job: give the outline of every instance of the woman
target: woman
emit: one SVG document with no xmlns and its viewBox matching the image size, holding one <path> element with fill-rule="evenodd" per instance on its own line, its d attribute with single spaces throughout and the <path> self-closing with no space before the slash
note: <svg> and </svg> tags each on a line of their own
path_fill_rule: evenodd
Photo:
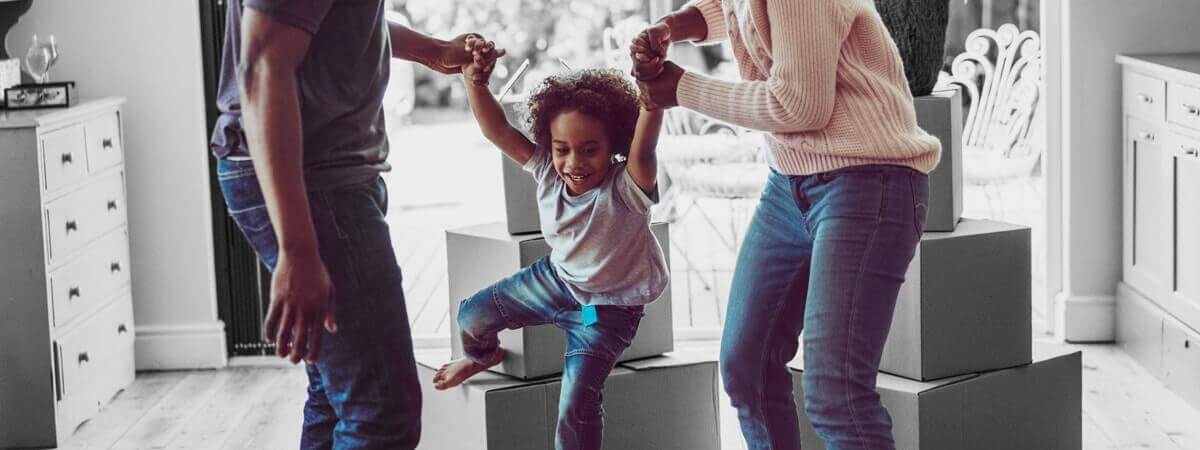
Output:
<svg viewBox="0 0 1200 450">
<path fill-rule="evenodd" d="M 738 412 L 743 434 L 751 449 L 795 449 L 800 447 L 798 420 L 787 363 L 796 355 L 800 333 L 804 329 L 803 376 L 806 412 L 828 449 L 894 449 L 890 419 L 873 388 L 900 287 L 924 226 L 928 193 L 927 175 L 940 161 L 940 143 L 916 126 L 913 102 L 896 47 L 870 0 L 698 0 L 645 30 L 631 45 L 641 95 L 646 103 L 664 108 L 681 106 L 735 125 L 768 132 L 770 174 L 739 255 L 732 283 L 720 358 L 724 386 Z M 663 57 L 672 41 L 714 42 L 726 39 L 731 42 L 742 81 L 717 80 L 684 70 Z"/>
</svg>

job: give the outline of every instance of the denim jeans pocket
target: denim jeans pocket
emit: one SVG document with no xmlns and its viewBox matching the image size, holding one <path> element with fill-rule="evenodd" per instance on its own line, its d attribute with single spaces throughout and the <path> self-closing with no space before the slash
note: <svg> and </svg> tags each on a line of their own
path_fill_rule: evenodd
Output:
<svg viewBox="0 0 1200 450">
<path fill-rule="evenodd" d="M 928 209 L 928 176 L 923 174 L 915 173 L 910 176 L 910 187 L 912 195 L 914 207 L 914 225 L 916 236 L 918 240 L 922 237 L 927 219 Z"/>
</svg>

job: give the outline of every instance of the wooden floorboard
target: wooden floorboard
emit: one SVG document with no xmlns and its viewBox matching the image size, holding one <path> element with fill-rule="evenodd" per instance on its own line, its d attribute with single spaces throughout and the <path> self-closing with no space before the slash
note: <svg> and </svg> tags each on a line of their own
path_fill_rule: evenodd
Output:
<svg viewBox="0 0 1200 450">
<path fill-rule="evenodd" d="M 255 367 L 232 367 L 215 371 L 157 372 L 139 373 L 136 381 L 72 436 L 60 449 L 280 449 L 298 447 L 307 380 L 302 366 L 271 365 Z M 1187 450 L 1200 449 L 1200 412 L 1173 394 L 1115 345 L 1066 345 L 1041 336 L 1035 342 L 1035 354 L 1047 355 L 1080 349 L 1084 355 L 1082 421 L 1084 450 L 1137 449 Z M 722 394 L 721 431 L 723 450 L 744 450 L 734 412 Z M 677 342 L 678 350 L 716 354 L 718 342 Z"/>
</svg>

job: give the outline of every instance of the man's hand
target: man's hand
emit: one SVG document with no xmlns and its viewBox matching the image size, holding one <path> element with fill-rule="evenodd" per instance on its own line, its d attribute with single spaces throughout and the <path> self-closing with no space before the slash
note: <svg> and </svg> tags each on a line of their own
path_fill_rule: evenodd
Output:
<svg viewBox="0 0 1200 450">
<path fill-rule="evenodd" d="M 434 57 L 425 63 L 430 68 L 444 74 L 460 74 L 464 66 L 474 60 L 467 44 L 468 39 L 475 39 L 479 40 L 483 39 L 481 35 L 474 33 L 468 33 L 457 36 L 442 46 Z"/>
<path fill-rule="evenodd" d="M 682 68 L 670 61 L 665 61 L 663 65 L 660 75 L 652 79 L 642 79 L 638 80 L 639 97 L 648 110 L 663 109 L 678 106 L 676 90 L 684 72 Z"/>
<path fill-rule="evenodd" d="M 633 60 L 633 77 L 639 80 L 648 80 L 658 77 L 662 72 L 671 43 L 671 30 L 663 21 L 642 31 L 630 44 L 630 53 Z"/>
<path fill-rule="evenodd" d="M 288 359 L 294 364 L 303 359 L 309 364 L 314 364 L 319 355 L 322 339 L 321 326 L 331 333 L 337 332 L 334 314 L 333 286 L 325 266 L 316 250 L 293 252 L 281 249 L 272 280 L 272 300 L 265 326 L 267 339 L 276 345 L 276 353 L 279 357 Z"/>
<path fill-rule="evenodd" d="M 472 55 L 472 61 L 467 64 L 463 69 L 464 78 L 476 86 L 487 86 L 497 59 L 505 55 L 505 50 L 495 48 L 494 42 L 472 36 L 468 36 L 465 43 L 465 49 Z"/>
</svg>

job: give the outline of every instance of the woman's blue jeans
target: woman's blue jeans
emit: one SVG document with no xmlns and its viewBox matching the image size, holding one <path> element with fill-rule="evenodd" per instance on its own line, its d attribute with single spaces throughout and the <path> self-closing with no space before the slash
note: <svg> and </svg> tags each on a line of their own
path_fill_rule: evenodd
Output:
<svg viewBox="0 0 1200 450">
<path fill-rule="evenodd" d="M 795 355 L 802 329 L 804 333 L 803 370 L 804 409 L 829 450 L 894 448 L 890 418 L 875 390 L 876 377 L 900 288 L 923 231 L 928 199 L 928 176 L 907 167 L 884 165 L 863 165 L 806 176 L 787 176 L 772 171 L 744 240 L 733 277 L 721 351 L 721 372 L 726 390 L 738 412 L 743 435 L 751 449 L 800 449 L 799 426 L 788 363 Z"/>
</svg>

